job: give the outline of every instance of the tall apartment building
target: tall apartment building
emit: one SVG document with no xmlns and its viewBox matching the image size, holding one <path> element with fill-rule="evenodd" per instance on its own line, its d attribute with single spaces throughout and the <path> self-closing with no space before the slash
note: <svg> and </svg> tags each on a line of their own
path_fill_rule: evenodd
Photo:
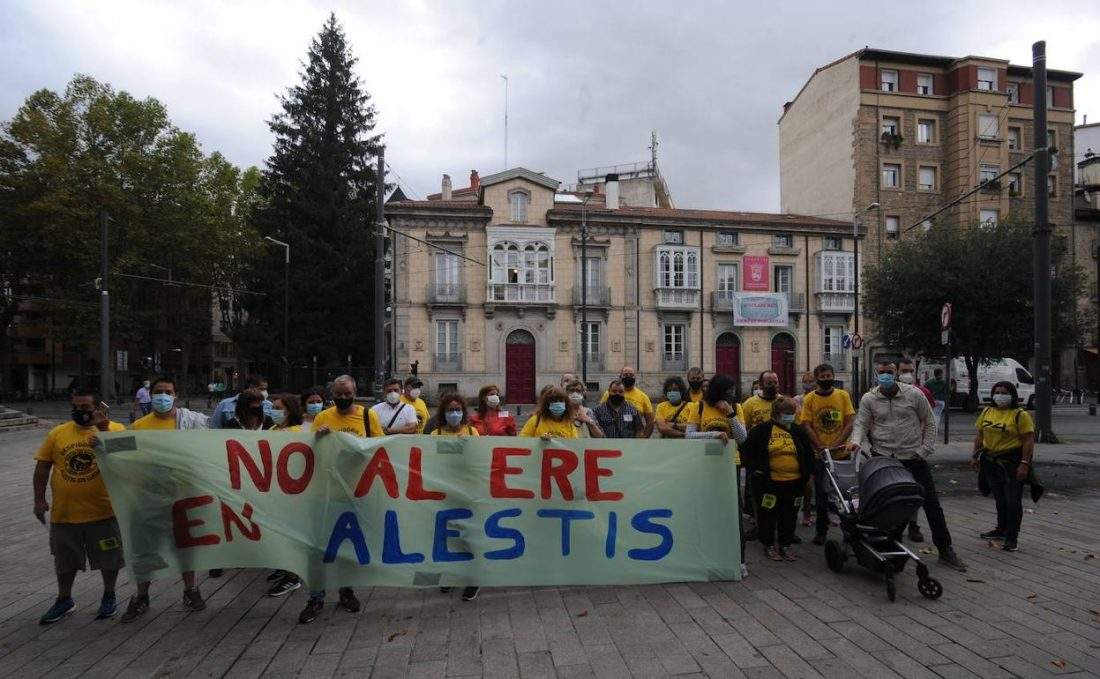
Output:
<svg viewBox="0 0 1100 679">
<path fill-rule="evenodd" d="M 796 388 L 796 373 L 830 360 L 846 380 L 849 360 L 841 341 L 852 319 L 854 262 L 851 226 L 847 222 L 791 215 L 630 206 L 621 201 L 620 181 L 613 172 L 597 183 L 599 192 L 565 192 L 557 180 L 521 167 L 482 178 L 472 172 L 470 187 L 454 189 L 445 175 L 442 191 L 426 200 L 387 203 L 387 219 L 393 229 L 446 250 L 395 235 L 396 367 L 416 365 L 429 393 L 452 390 L 474 395 L 483 383 L 499 384 L 511 403 L 531 403 L 542 385 L 557 382 L 562 372 L 581 373 L 582 331 L 588 335 L 587 379 L 592 389 L 602 389 L 626 365 L 638 367 L 641 387 L 657 395 L 666 375 L 682 375 L 691 365 L 734 376 L 744 391 L 761 370 L 777 369 L 788 393 Z M 587 224 L 587 326 L 582 327 L 581 234 Z"/>
<path fill-rule="evenodd" d="M 786 103 L 779 121 L 781 211 L 846 219 L 856 216 L 869 232 L 860 261 L 874 263 L 891 241 L 928 228 L 999 220 L 1015 213 L 1028 220 L 1033 212 L 1034 173 L 1030 164 L 928 222 L 924 218 L 1022 159 L 1034 148 L 1032 108 L 1036 96 L 1045 97 L 1048 109 L 1049 145 L 1057 149 L 1046 184 L 1050 197 L 1050 220 L 1070 251 L 1088 253 L 1085 237 L 1073 228 L 1074 125 L 1073 84 L 1082 74 L 1049 69 L 1047 92 L 1035 93 L 1031 67 L 1014 65 L 1005 60 L 973 56 L 958 58 L 865 48 L 817 69 L 791 102 Z M 878 209 L 864 211 L 877 202 Z"/>
</svg>

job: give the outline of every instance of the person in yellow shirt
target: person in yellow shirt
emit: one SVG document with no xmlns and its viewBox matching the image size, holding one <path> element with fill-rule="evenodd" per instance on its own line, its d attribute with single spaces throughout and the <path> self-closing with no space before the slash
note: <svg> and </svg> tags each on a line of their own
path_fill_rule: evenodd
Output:
<svg viewBox="0 0 1100 679">
<path fill-rule="evenodd" d="M 813 465 L 812 445 L 801 427 L 795 423 L 797 406 L 792 398 L 779 397 L 772 403 L 772 420 L 757 425 L 750 430 L 742 450 L 742 458 L 746 468 L 753 477 L 753 489 L 757 507 L 758 538 L 764 547 L 767 558 L 773 561 L 795 561 L 795 556 L 790 549 L 794 540 L 797 517 L 797 501 L 812 473 Z"/>
<path fill-rule="evenodd" d="M 404 391 L 401 401 L 411 406 L 415 409 L 419 426 L 417 433 L 423 433 L 426 425 L 430 416 L 426 403 L 421 397 L 423 383 L 417 376 L 409 376 L 404 383 Z"/>
<path fill-rule="evenodd" d="M 755 394 L 744 402 L 743 406 L 746 419 L 746 428 L 751 431 L 753 427 L 772 420 L 772 406 L 780 395 L 778 390 L 779 380 L 777 373 L 770 371 L 766 371 L 761 374 L 759 379 L 760 389 L 760 395 Z"/>
<path fill-rule="evenodd" d="M 466 400 L 458 393 L 447 393 L 441 399 L 435 420 L 438 424 L 431 433 L 432 436 L 443 436 L 464 437 L 479 436 L 478 432 L 469 422 Z"/>
<path fill-rule="evenodd" d="M 996 528 L 980 535 L 983 539 L 1003 540 L 1002 550 L 1013 552 L 1018 550 L 1018 538 L 1023 516 L 1022 499 L 1023 487 L 1031 474 L 1034 454 L 1035 430 L 1033 419 L 1027 411 L 1019 406 L 1019 400 L 1015 385 L 1006 380 L 992 386 L 991 395 L 994 405 L 983 409 L 976 422 L 977 433 L 973 446 L 975 465 L 985 479 L 995 500 L 997 519 Z"/>
<path fill-rule="evenodd" d="M 573 439 L 578 438 L 577 428 L 569 414 L 567 403 L 568 398 L 566 392 L 559 387 L 552 385 L 542 390 L 535 414 L 530 417 L 524 425 L 519 435 L 523 437 L 539 437 L 546 442 L 554 438 L 567 439 Z"/>
<path fill-rule="evenodd" d="M 58 598 L 40 619 L 40 624 L 53 624 L 75 610 L 72 588 L 78 570 L 85 570 L 86 565 L 101 572 L 103 591 L 96 619 L 112 618 L 117 610 L 115 588 L 118 572 L 124 565 L 121 535 L 106 488 L 99 471 L 93 446 L 98 432 L 124 431 L 124 425 L 109 420 L 107 407 L 93 390 L 80 390 L 72 398 L 71 420 L 51 429 L 35 455 L 36 464 L 33 477 L 34 515 L 43 524 L 49 512 L 49 540 L 58 586 Z M 51 492 L 52 507 L 46 498 L 47 482 Z"/>
<path fill-rule="evenodd" d="M 702 368 L 698 367 L 691 367 L 687 372 L 687 383 L 689 390 L 687 393 L 687 397 L 691 402 L 696 403 L 702 401 L 705 394 L 705 390 L 704 386 L 705 380 Z"/>
<path fill-rule="evenodd" d="M 850 396 L 845 390 L 835 387 L 833 366 L 821 363 L 813 371 L 816 389 L 804 395 L 797 417 L 798 424 L 802 425 L 813 447 L 815 454 L 813 490 L 817 498 L 816 508 L 817 512 L 814 544 L 825 545 L 829 524 L 829 504 L 825 470 L 821 451 L 827 448 L 835 459 L 846 459 L 849 454 L 845 447 L 853 428 L 855 412 Z M 804 516 L 809 516 L 809 502 L 804 495 Z"/>
<path fill-rule="evenodd" d="M 636 411 L 644 417 L 646 422 L 644 433 L 644 438 L 650 437 L 653 431 L 655 411 L 651 399 L 642 389 L 636 387 L 636 372 L 633 367 L 627 366 L 622 368 L 619 379 L 624 387 L 623 395 L 626 401 L 632 405 Z M 606 403 L 608 399 L 608 394 L 606 390 L 601 398 L 601 403 Z"/>
<path fill-rule="evenodd" d="M 671 376 L 666 379 L 663 386 L 663 390 L 666 400 L 657 405 L 655 415 L 655 426 L 660 438 L 684 438 L 689 423 L 696 419 L 695 415 L 698 404 L 688 398 L 688 389 L 683 379 L 677 376 Z"/>
</svg>

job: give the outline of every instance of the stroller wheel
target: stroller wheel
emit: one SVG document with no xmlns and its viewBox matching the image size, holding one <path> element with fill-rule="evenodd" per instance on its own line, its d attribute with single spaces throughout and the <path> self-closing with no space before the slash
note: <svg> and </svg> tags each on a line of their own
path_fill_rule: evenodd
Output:
<svg viewBox="0 0 1100 679">
<path fill-rule="evenodd" d="M 843 545 L 836 540 L 828 540 L 825 544 L 825 556 L 829 569 L 837 573 L 842 572 L 845 563 L 847 559 Z"/>
<path fill-rule="evenodd" d="M 886 588 L 888 599 L 893 603 L 896 599 L 896 586 L 893 571 L 887 571 L 886 576 Z"/>
<path fill-rule="evenodd" d="M 918 580 L 918 591 L 926 598 L 934 600 L 942 596 L 943 588 L 939 581 L 930 577 Z"/>
</svg>

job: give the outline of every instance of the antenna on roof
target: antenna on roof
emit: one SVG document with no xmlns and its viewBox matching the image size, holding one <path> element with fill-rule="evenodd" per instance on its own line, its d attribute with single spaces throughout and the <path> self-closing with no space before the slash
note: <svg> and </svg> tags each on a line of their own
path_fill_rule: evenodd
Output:
<svg viewBox="0 0 1100 679">
<path fill-rule="evenodd" d="M 508 170 L 508 88 L 509 82 L 507 73 L 500 76 L 504 81 L 504 88 L 505 90 L 504 103 L 504 170 Z"/>
<path fill-rule="evenodd" d="M 653 130 L 651 133 L 651 143 L 650 147 L 651 153 L 651 162 L 652 170 L 656 173 L 657 165 L 657 150 L 659 145 L 657 131 Z"/>
</svg>

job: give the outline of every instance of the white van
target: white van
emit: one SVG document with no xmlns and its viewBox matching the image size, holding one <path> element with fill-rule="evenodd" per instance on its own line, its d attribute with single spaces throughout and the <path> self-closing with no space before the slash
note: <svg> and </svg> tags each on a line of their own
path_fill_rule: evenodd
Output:
<svg viewBox="0 0 1100 679">
<path fill-rule="evenodd" d="M 1021 404 L 1025 404 L 1028 409 L 1033 409 L 1035 389 L 1034 378 L 1025 366 L 1011 358 L 992 359 L 988 364 L 979 364 L 977 371 L 979 401 L 983 404 L 991 403 L 991 387 L 999 381 L 1009 381 L 1016 387 Z M 953 359 L 951 377 L 955 385 L 952 401 L 952 406 L 962 406 L 969 392 L 971 376 L 962 357 Z M 943 368 L 942 364 L 931 362 L 921 362 L 918 372 L 922 384 L 933 377 L 933 371 L 937 368 Z"/>
</svg>

